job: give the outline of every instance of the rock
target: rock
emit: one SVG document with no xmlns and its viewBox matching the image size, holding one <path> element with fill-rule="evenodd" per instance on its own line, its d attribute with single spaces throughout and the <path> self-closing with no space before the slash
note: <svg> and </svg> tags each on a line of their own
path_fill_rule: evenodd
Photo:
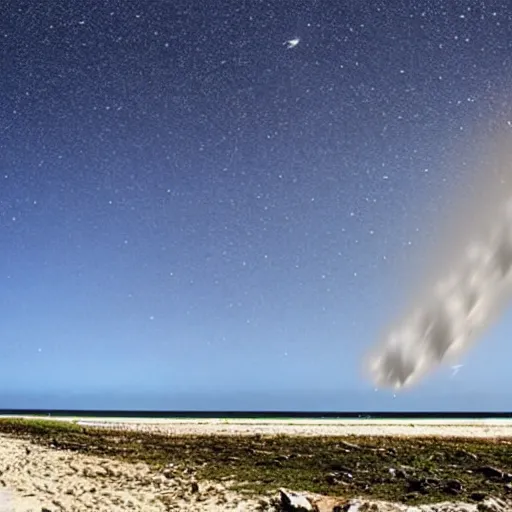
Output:
<svg viewBox="0 0 512 512">
<path fill-rule="evenodd" d="M 476 471 L 491 480 L 500 480 L 508 483 L 512 482 L 512 474 L 490 466 L 484 466 L 477 469 Z"/>
<path fill-rule="evenodd" d="M 191 492 L 195 494 L 199 492 L 199 486 L 197 482 L 196 481 L 192 481 L 191 484 Z"/>
<path fill-rule="evenodd" d="M 462 484 L 459 480 L 454 479 L 446 481 L 444 486 L 446 491 L 449 493 L 454 494 L 458 494 L 462 492 L 463 490 L 463 486 Z"/>
<path fill-rule="evenodd" d="M 422 480 L 414 479 L 410 479 L 408 482 L 408 493 L 421 493 L 425 492 L 425 485 L 423 481 Z"/>
<path fill-rule="evenodd" d="M 283 512 L 313 512 L 314 508 L 311 502 L 304 495 L 283 489 L 280 489 L 281 505 Z"/>
<path fill-rule="evenodd" d="M 505 503 L 502 499 L 475 495 L 476 499 L 482 497 L 478 504 L 472 503 L 446 501 L 427 505 L 412 506 L 403 502 L 397 503 L 360 498 L 347 500 L 343 498 L 331 496 L 325 496 L 307 493 L 297 493 L 281 489 L 281 502 L 274 500 L 275 510 L 286 512 L 302 512 L 306 511 L 317 512 L 508 512 L 512 511 L 511 503 Z M 459 488 L 453 481 L 452 487 Z"/>
<path fill-rule="evenodd" d="M 437 487 L 440 483 L 439 479 L 433 478 L 423 478 L 419 479 L 410 479 L 408 482 L 408 493 L 414 493 L 418 492 L 424 494 L 428 493 L 431 489 Z"/>
<path fill-rule="evenodd" d="M 340 445 L 347 447 L 345 448 L 353 449 L 357 450 L 361 448 L 359 445 L 346 441 L 340 441 Z"/>
<path fill-rule="evenodd" d="M 497 479 L 502 480 L 505 476 L 504 472 L 494 467 L 488 466 L 483 466 L 475 470 L 479 473 L 490 479 Z"/>
<path fill-rule="evenodd" d="M 478 457 L 476 454 L 469 452 L 466 450 L 461 450 L 458 452 L 458 456 L 459 455 L 465 456 L 474 460 L 475 461 L 479 460 L 478 459 Z"/>
</svg>

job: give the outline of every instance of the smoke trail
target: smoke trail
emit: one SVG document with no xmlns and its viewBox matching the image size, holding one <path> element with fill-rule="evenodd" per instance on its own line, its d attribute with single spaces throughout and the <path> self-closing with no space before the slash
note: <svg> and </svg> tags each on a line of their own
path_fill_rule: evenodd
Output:
<svg viewBox="0 0 512 512">
<path fill-rule="evenodd" d="M 474 343 L 476 339 L 499 315 L 512 295 L 512 199 L 498 201 L 498 206 L 488 198 L 473 213 L 473 218 L 482 217 L 491 211 L 491 205 L 496 206 L 480 237 L 465 246 L 452 261 L 451 269 L 444 278 L 438 280 L 405 318 L 390 330 L 384 340 L 366 359 L 366 369 L 377 386 L 397 389 L 411 385 L 440 364 L 453 362 Z M 471 216 L 464 224 L 471 223 Z"/>
</svg>

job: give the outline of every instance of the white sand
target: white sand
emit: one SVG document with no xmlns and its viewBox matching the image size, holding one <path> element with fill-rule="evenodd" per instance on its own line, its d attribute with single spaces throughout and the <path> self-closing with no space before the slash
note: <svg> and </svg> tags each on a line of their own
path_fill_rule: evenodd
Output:
<svg viewBox="0 0 512 512">
<path fill-rule="evenodd" d="M 2 435 L 0 439 L 0 512 L 32 512 L 51 511 L 82 512 L 86 511 L 101 512 L 139 511 L 150 512 L 162 512 L 170 510 L 193 512 L 235 511 L 243 512 L 256 510 L 257 501 L 244 500 L 234 492 L 229 490 L 227 484 L 214 484 L 203 481 L 198 482 L 198 492 L 192 490 L 193 474 L 185 475 L 171 466 L 161 473 L 150 469 L 145 463 L 130 464 L 108 459 L 38 446 L 26 441 Z"/>
<path fill-rule="evenodd" d="M 75 421 L 81 425 L 135 430 L 173 435 L 187 434 L 208 435 L 274 435 L 278 434 L 287 435 L 316 436 L 314 435 L 337 436 L 343 435 L 376 436 L 386 435 L 393 436 L 436 436 L 481 438 L 512 437 L 512 421 L 492 419 L 474 420 L 444 420 L 440 419 L 412 420 L 388 420 L 356 419 L 352 420 L 322 419 L 160 419 L 134 418 L 74 418 L 52 417 L 47 419 L 63 421 Z"/>
</svg>

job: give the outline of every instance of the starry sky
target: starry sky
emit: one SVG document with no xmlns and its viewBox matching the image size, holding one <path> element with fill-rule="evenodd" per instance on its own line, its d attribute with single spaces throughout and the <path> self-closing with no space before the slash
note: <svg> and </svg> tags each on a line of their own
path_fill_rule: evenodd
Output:
<svg viewBox="0 0 512 512">
<path fill-rule="evenodd" d="M 397 396 L 374 388 L 361 373 L 361 358 L 406 299 L 408 277 L 427 262 L 428 251 L 454 198 L 465 196 L 472 172 L 491 154 L 494 133 L 512 129 L 512 8 L 508 1 L 223 0 L 185 1 L 58 0 L 51 2 L 4 0 L 0 24 L 0 407 L 167 409 L 428 410 L 510 409 L 511 403 L 503 388 L 510 385 L 509 361 L 499 351 L 510 351 L 511 320 L 506 318 L 468 355 L 456 377 L 445 368 L 414 389 Z"/>
</svg>

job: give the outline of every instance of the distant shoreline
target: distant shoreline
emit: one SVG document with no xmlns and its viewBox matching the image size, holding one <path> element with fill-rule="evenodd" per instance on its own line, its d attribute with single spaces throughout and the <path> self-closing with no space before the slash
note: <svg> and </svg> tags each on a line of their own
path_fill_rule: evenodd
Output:
<svg viewBox="0 0 512 512">
<path fill-rule="evenodd" d="M 323 436 L 377 436 L 440 437 L 489 438 L 512 438 L 512 420 L 508 419 L 348 419 L 318 419 L 218 418 L 130 418 L 118 417 L 50 416 L 14 415 L 4 416 L 0 415 L 1 418 L 46 419 L 52 421 L 72 422 L 85 427 L 104 428 L 118 430 L 130 430 L 167 435 L 241 435 L 245 436 L 258 435 Z"/>
<path fill-rule="evenodd" d="M 384 426 L 388 425 L 443 426 L 473 426 L 477 427 L 488 426 L 501 426 L 509 424 L 512 429 L 512 418 L 404 418 L 271 418 L 217 417 L 197 418 L 191 417 L 173 418 L 143 417 L 105 416 L 89 416 L 75 415 L 71 416 L 37 415 L 4 415 L 0 413 L 0 418 L 47 419 L 61 421 L 73 421 L 97 423 L 122 423 L 145 424 L 185 424 L 196 425 L 205 424 L 258 425 L 332 425 L 336 426 L 347 425 L 369 425 Z"/>
<path fill-rule="evenodd" d="M 307 421 L 316 420 L 355 421 L 367 420 L 376 421 L 388 420 L 395 421 L 409 421 L 454 420 L 463 421 L 512 419 L 512 412 L 502 411 L 463 411 L 457 412 L 435 411 L 320 411 L 265 411 L 181 410 L 94 410 L 50 409 L 14 409 L 0 408 L 0 417 L 32 416 L 39 417 L 72 417 L 95 418 L 112 418 L 164 420 L 197 420 L 212 419 L 261 420 Z"/>
</svg>

